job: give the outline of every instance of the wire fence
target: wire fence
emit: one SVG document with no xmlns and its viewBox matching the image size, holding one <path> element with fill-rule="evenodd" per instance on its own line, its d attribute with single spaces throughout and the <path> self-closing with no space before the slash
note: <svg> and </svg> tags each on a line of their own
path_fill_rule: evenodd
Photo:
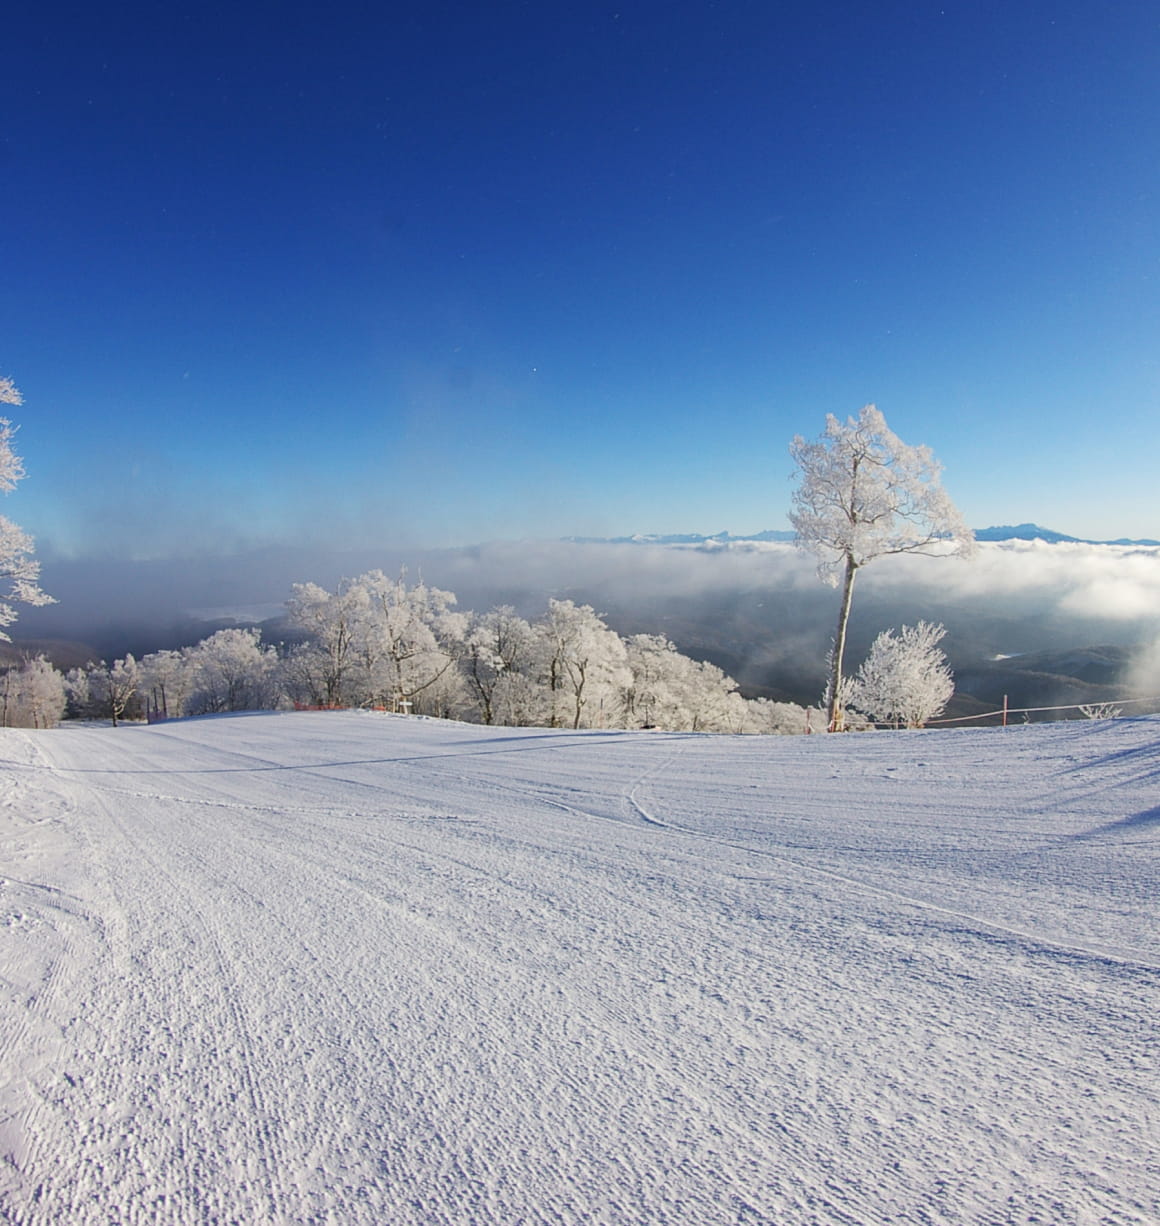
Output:
<svg viewBox="0 0 1160 1226">
<path fill-rule="evenodd" d="M 959 724 L 998 718 L 1004 727 L 1008 724 L 1011 716 L 1054 712 L 1075 711 L 1089 719 L 1112 718 L 1122 713 L 1122 707 L 1144 704 L 1155 707 L 1160 706 L 1160 697 L 1129 697 L 1120 699 L 1062 705 L 1019 708 L 1008 706 L 1005 699 L 1002 707 L 995 710 L 963 716 L 933 719 L 926 722 L 926 726 Z"/>
</svg>

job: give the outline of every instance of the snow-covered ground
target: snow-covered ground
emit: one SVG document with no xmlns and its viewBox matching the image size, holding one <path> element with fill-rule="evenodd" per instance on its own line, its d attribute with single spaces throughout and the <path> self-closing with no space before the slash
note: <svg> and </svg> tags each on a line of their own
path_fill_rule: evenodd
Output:
<svg viewBox="0 0 1160 1226">
<path fill-rule="evenodd" d="M 140 727 L 0 734 L 0 1216 L 16 1223 L 681 1223 L 1156 1223 L 1160 1218 L 1158 1107 L 1160 718 L 969 731 L 776 738 L 497 729 L 366 714 L 261 714 Z"/>
</svg>

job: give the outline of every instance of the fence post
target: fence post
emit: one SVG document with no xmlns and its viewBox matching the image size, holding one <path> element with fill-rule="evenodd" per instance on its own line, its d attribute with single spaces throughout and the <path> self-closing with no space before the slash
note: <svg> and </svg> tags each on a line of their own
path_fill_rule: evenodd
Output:
<svg viewBox="0 0 1160 1226">
<path fill-rule="evenodd" d="M 1002 725 L 1005 729 L 1007 725 L 1008 707 L 1008 695 L 1004 693 L 1003 700 Z"/>
</svg>

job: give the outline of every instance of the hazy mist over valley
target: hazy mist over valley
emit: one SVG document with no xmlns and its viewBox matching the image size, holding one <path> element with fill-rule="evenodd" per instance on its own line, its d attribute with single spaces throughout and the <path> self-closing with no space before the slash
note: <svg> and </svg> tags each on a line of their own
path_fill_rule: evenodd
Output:
<svg viewBox="0 0 1160 1226">
<path fill-rule="evenodd" d="M 59 603 L 22 613 L 13 648 L 46 647 L 65 664 L 191 644 L 221 625 L 261 622 L 268 642 L 287 632 L 279 623 L 293 583 L 311 581 L 332 588 L 341 579 L 376 567 L 455 592 L 459 609 L 480 611 L 510 603 L 525 617 L 539 614 L 549 596 L 590 604 L 620 633 L 665 633 L 685 653 L 714 662 L 737 680 L 745 693 L 801 702 L 815 701 L 821 689 L 838 594 L 818 579 L 812 559 L 784 541 L 709 538 L 688 544 L 654 544 L 637 542 L 513 541 L 442 550 L 384 548 L 354 552 L 271 549 L 236 554 L 147 561 L 45 560 L 42 583 Z M 1013 706 L 1089 701 L 1160 692 L 1160 551 L 1158 547 L 1016 540 L 982 541 L 973 560 L 908 556 L 882 559 L 862 572 L 850 628 L 850 659 L 860 660 L 879 631 L 924 619 L 948 627 L 943 647 L 957 678 L 952 715 L 993 707 L 1007 693 Z"/>
</svg>

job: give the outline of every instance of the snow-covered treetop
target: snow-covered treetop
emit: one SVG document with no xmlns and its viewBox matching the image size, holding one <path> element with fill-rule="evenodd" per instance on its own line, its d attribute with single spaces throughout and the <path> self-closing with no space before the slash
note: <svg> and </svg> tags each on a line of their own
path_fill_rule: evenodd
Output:
<svg viewBox="0 0 1160 1226">
<path fill-rule="evenodd" d="M 890 430 L 882 413 L 872 404 L 844 423 L 828 413 L 825 431 L 816 442 L 795 435 L 790 451 L 801 473 L 800 485 L 793 494 L 790 518 L 801 545 L 819 555 L 819 572 L 831 583 L 845 566 L 859 567 L 879 556 L 901 553 L 943 552 L 966 553 L 974 548 L 973 534 L 940 484 L 941 467 L 928 447 L 907 445 Z"/>
</svg>

